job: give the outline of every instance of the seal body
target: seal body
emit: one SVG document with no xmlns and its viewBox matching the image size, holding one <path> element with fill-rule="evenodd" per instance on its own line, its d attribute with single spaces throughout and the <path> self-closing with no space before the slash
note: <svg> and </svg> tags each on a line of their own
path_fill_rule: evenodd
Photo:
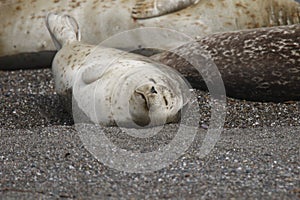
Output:
<svg viewBox="0 0 300 200">
<path fill-rule="evenodd" d="M 189 89 L 188 85 L 180 75 L 168 67 L 138 55 L 125 52 L 120 50 L 87 44 L 80 41 L 80 32 L 75 20 L 67 15 L 63 15 L 51 14 L 47 19 L 47 25 L 55 44 L 60 49 L 55 56 L 52 66 L 56 91 L 60 95 L 71 105 L 72 100 L 69 93 L 72 92 L 73 104 L 73 110 L 78 115 L 78 111 L 82 112 L 87 118 L 91 122 L 107 126 L 116 124 L 120 126 L 135 127 L 155 126 L 178 121 L 181 113 L 181 109 L 188 103 L 189 97 Z M 76 118 L 74 122 L 79 123 L 83 122 L 81 118 Z"/>
<path fill-rule="evenodd" d="M 249 30 L 213 34 L 199 39 L 194 43 L 189 43 L 171 51 L 176 53 L 165 52 L 159 55 L 155 55 L 155 59 L 165 64 L 175 68 L 185 75 L 194 88 L 206 89 L 206 84 L 199 72 L 194 69 L 191 64 L 182 58 L 187 57 L 192 58 L 195 51 L 202 51 L 210 55 L 211 59 L 217 66 L 224 82 L 227 95 L 231 97 L 255 101 L 270 101 L 279 102 L 293 100 L 300 100 L 300 25 L 294 25 L 255 29 Z"/>
<path fill-rule="evenodd" d="M 55 1 L 41 0 L 37 1 L 23 0 L 3 0 L 0 9 L 0 66 L 7 69 L 23 67 L 27 65 L 29 67 L 35 67 L 47 64 L 46 59 L 51 60 L 53 56 L 54 46 L 44 25 L 44 19 L 48 12 L 54 12 L 67 13 L 76 18 L 81 28 L 82 37 L 82 41 L 93 44 L 97 44 L 115 34 L 127 30 L 139 27 L 156 27 L 169 28 L 186 34 L 192 37 L 202 36 L 216 32 L 244 29 L 259 27 L 292 24 L 299 23 L 299 4 L 292 0 L 270 0 L 266 1 L 244 0 L 221 1 L 217 0 L 207 0 L 193 1 L 189 0 L 182 9 L 169 8 L 172 12 L 163 12 L 167 9 L 161 8 L 162 15 L 155 16 L 146 18 L 135 18 L 132 14 L 132 10 L 138 10 L 143 14 L 143 7 L 137 9 L 136 4 L 141 0 L 120 0 L 112 1 L 108 0 L 100 1 L 71 1 L 63 0 Z M 136 38 L 136 40 L 145 40 L 148 36 Z M 21 55 L 19 58 L 15 55 Z"/>
</svg>

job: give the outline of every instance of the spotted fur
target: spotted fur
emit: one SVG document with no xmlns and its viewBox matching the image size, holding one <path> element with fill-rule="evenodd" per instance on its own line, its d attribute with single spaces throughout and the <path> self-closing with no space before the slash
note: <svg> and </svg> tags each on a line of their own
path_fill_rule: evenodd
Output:
<svg viewBox="0 0 300 200">
<path fill-rule="evenodd" d="M 61 14 L 50 14 L 47 18 L 47 26 L 58 49 L 59 50 L 53 61 L 52 67 L 55 83 L 56 92 L 67 102 L 66 106 L 70 109 L 72 104 L 72 112 L 75 119 L 75 123 L 82 123 L 87 121 L 107 126 L 116 125 L 130 127 L 134 127 L 155 126 L 178 121 L 181 114 L 181 109 L 188 103 L 189 97 L 189 89 L 188 85 L 180 75 L 166 66 L 155 62 L 147 58 L 131 53 L 124 52 L 120 50 L 87 44 L 79 41 L 78 34 L 79 30 L 75 19 L 69 16 Z M 85 115 L 84 119 L 77 117 Z"/>
<path fill-rule="evenodd" d="M 250 100 L 261 101 L 277 101 L 300 100 L 300 24 L 268 28 L 263 28 L 234 32 L 221 33 L 215 34 L 198 39 L 196 43 L 187 44 L 174 50 L 177 54 L 166 52 L 156 56 L 156 59 L 163 63 L 173 67 L 177 69 L 187 77 L 194 87 L 206 89 L 206 84 L 199 72 L 192 67 L 190 63 L 177 55 L 183 55 L 190 58 L 198 51 L 209 54 L 221 73 L 226 89 L 227 95 L 232 97 Z"/>
<path fill-rule="evenodd" d="M 26 68 L 49 66 L 54 55 L 53 52 L 55 48 L 47 31 L 45 25 L 45 16 L 50 12 L 66 13 L 76 18 L 81 28 L 82 36 L 82 41 L 93 44 L 97 44 L 111 36 L 122 31 L 139 27 L 160 27 L 173 29 L 182 32 L 191 36 L 191 37 L 202 36 L 213 33 L 251 28 L 299 23 L 299 4 L 292 0 L 201 0 L 196 4 L 162 16 L 139 20 L 132 17 L 132 11 L 138 0 L 117 0 L 113 1 L 109 0 L 100 1 L 92 0 L 75 0 L 71 1 L 67 0 L 1 0 L 0 13 L 0 69 Z"/>
</svg>

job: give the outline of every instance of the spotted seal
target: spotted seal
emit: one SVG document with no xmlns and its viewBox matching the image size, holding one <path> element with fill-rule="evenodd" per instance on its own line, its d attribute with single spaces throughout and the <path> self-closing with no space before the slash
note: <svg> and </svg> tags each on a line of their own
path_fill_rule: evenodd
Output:
<svg viewBox="0 0 300 200">
<path fill-rule="evenodd" d="M 179 55 L 187 57 L 200 50 L 198 47 L 201 46 L 204 52 L 209 54 L 221 73 L 225 86 L 227 95 L 236 98 L 257 101 L 270 101 L 279 102 L 293 100 L 300 100 L 300 24 L 292 25 L 266 28 L 262 28 L 247 30 L 214 34 L 197 39 L 197 45 L 194 43 L 184 45 L 172 51 L 178 53 L 165 52 L 152 58 L 175 68 L 187 77 L 194 88 L 206 89 L 206 85 L 203 79 L 195 69 Z"/>
<path fill-rule="evenodd" d="M 270 0 L 266 1 L 244 0 L 172 0 L 166 5 L 163 0 L 114 0 L 95 1 L 77 0 L 72 1 L 64 0 L 55 0 L 51 1 L 47 0 L 1 0 L 0 15 L 0 69 L 11 69 L 16 68 L 49 66 L 54 55 L 55 48 L 47 31 L 44 26 L 44 19 L 48 12 L 60 12 L 67 13 L 76 18 L 81 28 L 82 36 L 82 41 L 93 44 L 97 44 L 111 36 L 122 31 L 140 27 L 160 27 L 173 29 L 191 36 L 191 37 L 208 35 L 212 33 L 268 26 L 283 25 L 299 23 L 299 4 L 292 0 Z M 134 38 L 137 40 L 145 40 L 148 36 Z M 167 40 L 171 38 L 165 37 L 158 40 Z"/>
<path fill-rule="evenodd" d="M 74 18 L 67 15 L 50 13 L 47 18 L 47 26 L 51 35 L 55 45 L 59 50 L 53 61 L 52 68 L 55 82 L 55 86 L 57 93 L 67 99 L 69 103 L 71 102 L 69 93 L 71 90 L 76 106 L 93 122 L 108 126 L 117 124 L 120 126 L 132 127 L 145 126 L 154 126 L 166 123 L 175 122 L 179 120 L 182 108 L 187 105 L 189 98 L 189 86 L 181 76 L 176 72 L 168 67 L 141 56 L 115 49 L 87 44 L 80 41 L 81 36 L 79 26 Z"/>
</svg>

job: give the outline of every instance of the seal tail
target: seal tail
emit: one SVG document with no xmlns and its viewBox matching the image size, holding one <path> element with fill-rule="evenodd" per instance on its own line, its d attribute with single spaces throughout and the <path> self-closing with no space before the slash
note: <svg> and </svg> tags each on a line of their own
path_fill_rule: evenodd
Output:
<svg viewBox="0 0 300 200">
<path fill-rule="evenodd" d="M 79 26 L 76 20 L 72 17 L 68 15 L 62 14 L 49 13 L 46 18 L 46 25 L 51 36 L 55 46 L 57 50 L 61 49 L 63 45 L 76 41 L 80 41 L 81 37 Z"/>
</svg>

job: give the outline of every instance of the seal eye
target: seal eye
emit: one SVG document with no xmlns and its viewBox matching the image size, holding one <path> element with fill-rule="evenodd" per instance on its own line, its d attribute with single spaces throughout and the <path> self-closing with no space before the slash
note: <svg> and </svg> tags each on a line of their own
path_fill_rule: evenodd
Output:
<svg viewBox="0 0 300 200">
<path fill-rule="evenodd" d="M 168 106 L 168 102 L 165 96 L 163 96 L 164 102 L 165 100 L 165 105 Z"/>
<path fill-rule="evenodd" d="M 155 86 L 152 86 L 151 91 L 151 93 L 157 94 L 157 92 L 154 87 Z"/>
</svg>

